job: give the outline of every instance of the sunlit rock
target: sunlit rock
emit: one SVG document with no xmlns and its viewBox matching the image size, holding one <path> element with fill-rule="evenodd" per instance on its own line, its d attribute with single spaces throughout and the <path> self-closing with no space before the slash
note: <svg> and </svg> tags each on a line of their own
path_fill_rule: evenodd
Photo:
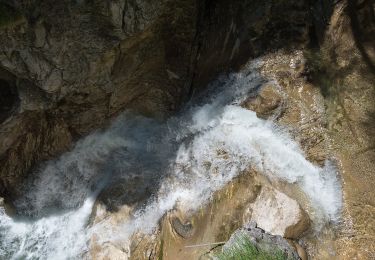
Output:
<svg viewBox="0 0 375 260">
<path fill-rule="evenodd" d="M 85 254 L 85 259 L 100 260 L 124 260 L 129 259 L 129 251 L 121 247 L 110 242 L 105 243 L 101 244 L 98 242 L 96 237 L 93 237 L 91 241 L 92 246 L 90 251 L 89 254 Z"/>
<path fill-rule="evenodd" d="M 297 202 L 286 195 L 274 189 L 268 187 L 264 187 L 255 202 L 250 205 L 251 215 L 251 221 L 255 221 L 258 225 L 261 228 L 272 234 L 288 238 L 297 238 L 303 234 L 309 227 L 310 222 L 308 216 L 301 208 Z"/>
</svg>

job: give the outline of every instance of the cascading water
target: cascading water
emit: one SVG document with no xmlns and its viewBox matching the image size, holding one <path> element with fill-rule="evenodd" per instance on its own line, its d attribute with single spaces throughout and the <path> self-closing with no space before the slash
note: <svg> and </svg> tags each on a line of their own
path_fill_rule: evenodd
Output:
<svg viewBox="0 0 375 260">
<path fill-rule="evenodd" d="M 106 131 L 94 133 L 78 143 L 73 150 L 57 160 L 49 162 L 41 168 L 36 178 L 25 182 L 25 196 L 16 202 L 16 207 L 23 217 L 9 217 L 0 208 L 0 259 L 73 259 L 82 257 L 82 253 L 88 251 L 89 239 L 94 233 L 104 240 L 128 240 L 136 232 L 150 232 L 156 227 L 159 219 L 177 204 L 187 210 L 194 210 L 209 200 L 212 193 L 222 187 L 243 171 L 252 167 L 271 178 L 275 178 L 299 185 L 314 206 L 322 221 L 336 220 L 339 216 L 341 205 L 341 190 L 334 168 L 329 166 L 320 168 L 307 161 L 298 146 L 286 133 L 271 122 L 257 118 L 255 113 L 240 107 L 240 103 L 249 95 L 253 94 L 265 81 L 257 72 L 261 59 L 248 65 L 243 71 L 221 79 L 212 84 L 208 95 L 188 104 L 181 114 L 163 123 L 126 112 L 121 116 Z M 139 207 L 129 220 L 117 226 L 112 226 L 105 221 L 93 226 L 88 225 L 93 205 L 100 190 L 115 183 L 124 183 L 125 187 L 127 182 L 132 182 L 134 193 L 124 193 L 121 203 L 137 200 L 138 194 L 145 202 L 144 207 Z M 146 200 L 142 197 L 143 193 L 148 193 Z"/>
</svg>

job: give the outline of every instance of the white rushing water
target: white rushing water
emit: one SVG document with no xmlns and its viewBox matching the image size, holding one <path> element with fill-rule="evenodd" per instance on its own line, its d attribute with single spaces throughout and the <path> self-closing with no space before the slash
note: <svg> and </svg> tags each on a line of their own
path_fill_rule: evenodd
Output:
<svg viewBox="0 0 375 260">
<path fill-rule="evenodd" d="M 159 219 L 177 204 L 187 210 L 193 210 L 208 201 L 213 192 L 222 187 L 243 171 L 252 167 L 270 177 L 298 184 L 311 201 L 322 220 L 328 221 L 335 220 L 339 217 L 341 205 L 341 189 L 334 168 L 330 166 L 320 168 L 307 161 L 303 153 L 295 142 L 282 130 L 269 121 L 259 119 L 254 112 L 241 108 L 238 104 L 265 82 L 256 71 L 259 61 L 250 64 L 241 72 L 219 80 L 213 84 L 209 95 L 191 103 L 179 115 L 163 123 L 126 112 L 106 131 L 94 133 L 78 143 L 74 149 L 57 160 L 48 163 L 39 170 L 38 177 L 26 183 L 25 197 L 16 202 L 19 211 L 26 217 L 11 218 L 5 215 L 4 211 L 0 209 L 0 259 L 71 259 L 80 258 L 82 253 L 88 250 L 88 241 L 94 231 L 105 240 L 127 240 L 135 231 L 150 232 L 156 227 Z M 115 227 L 107 225 L 105 221 L 99 225 L 92 227 L 88 226 L 91 210 L 99 191 L 108 184 L 132 182 L 134 192 L 124 193 L 120 201 L 125 202 L 139 198 L 146 189 L 149 193 L 146 205 L 138 210 L 130 220 Z"/>
</svg>

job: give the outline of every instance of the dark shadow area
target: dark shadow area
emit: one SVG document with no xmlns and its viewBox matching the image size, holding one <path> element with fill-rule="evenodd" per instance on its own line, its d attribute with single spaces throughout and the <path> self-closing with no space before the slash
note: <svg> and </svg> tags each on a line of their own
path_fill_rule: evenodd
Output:
<svg viewBox="0 0 375 260">
<path fill-rule="evenodd" d="M 14 203 L 18 215 L 31 217 L 35 219 L 79 207 L 84 203 L 85 199 L 99 193 L 97 200 L 105 205 L 109 211 L 116 211 L 124 205 L 139 207 L 158 191 L 160 181 L 164 179 L 170 162 L 175 154 L 177 148 L 174 144 L 167 125 L 161 123 L 156 120 L 126 113 L 117 119 L 115 123 L 105 131 L 95 133 L 78 142 L 73 150 L 54 160 L 48 162 L 38 168 L 22 185 L 23 196 L 17 199 Z"/>
<path fill-rule="evenodd" d="M 347 13 L 350 18 L 350 22 L 353 35 L 356 46 L 360 52 L 364 61 L 368 67 L 371 73 L 375 76 L 375 59 L 370 57 L 369 51 L 375 52 L 375 17 L 374 10 L 375 0 L 366 0 L 362 1 L 356 0 L 348 0 Z M 370 50 L 366 49 L 369 48 Z"/>
<path fill-rule="evenodd" d="M 349 56 L 345 57 L 350 63 L 344 66 L 339 64 L 339 60 L 343 58 L 339 56 L 335 47 L 330 45 L 324 46 L 326 28 L 328 28 L 333 10 L 336 4 L 344 2 L 341 0 L 336 1 L 326 0 L 320 0 L 311 2 L 312 7 L 313 27 L 310 32 L 310 48 L 305 51 L 305 56 L 307 60 L 307 68 L 306 75 L 312 83 L 320 87 L 324 97 L 338 97 L 342 90 L 342 79 L 356 69 L 367 78 L 373 79 L 375 72 L 374 60 L 372 60 L 370 52 L 375 53 L 375 34 L 374 1 L 370 0 L 361 1 L 355 0 L 348 0 L 345 4 L 345 13 L 349 16 L 350 30 L 357 48 L 366 67 L 361 66 L 361 60 Z M 345 46 L 345 42 L 341 43 Z"/>
<path fill-rule="evenodd" d="M 4 26 L 6 26 L 13 23 L 22 18 L 22 16 L 20 12 L 14 7 L 12 2 L 10 1 L 4 0 L 0 0 L 0 28 Z"/>
<path fill-rule="evenodd" d="M 217 1 L 207 0 L 205 1 L 200 1 L 199 19 L 197 24 L 196 43 L 197 49 L 195 50 L 197 59 L 193 65 L 192 86 L 190 94 L 201 90 L 220 73 L 226 73 L 232 71 L 238 71 L 249 59 L 258 57 L 266 53 L 276 51 L 280 49 L 291 50 L 304 46 L 307 40 L 306 32 L 310 30 L 312 22 L 311 17 L 312 13 L 310 9 L 311 5 L 310 0 L 295 1 L 293 0 L 269 0 L 265 1 L 235 0 L 230 1 L 226 0 L 219 0 Z"/>
<path fill-rule="evenodd" d="M 324 42 L 325 37 L 325 33 L 329 25 L 330 21 L 334 8 L 335 4 L 336 4 L 342 0 L 335 1 L 333 0 L 309 0 L 311 17 L 312 21 L 311 27 L 309 33 L 310 31 L 310 39 L 309 48 L 319 48 Z"/>
<path fill-rule="evenodd" d="M 375 136 L 375 110 L 374 110 L 367 112 L 367 121 L 364 122 L 363 125 L 365 129 L 366 133 L 369 137 L 373 137 Z M 368 146 L 363 150 L 359 152 L 362 153 L 366 153 L 372 151 L 373 156 L 372 157 L 374 161 L 375 159 L 375 139 L 373 138 L 371 138 L 372 142 L 368 144 Z"/>
<path fill-rule="evenodd" d="M 338 97 L 341 90 L 338 86 L 342 86 L 343 76 L 347 75 L 355 69 L 359 65 L 357 60 L 353 60 L 351 63 L 344 67 L 340 67 L 338 63 L 339 62 L 339 58 L 334 48 L 326 49 L 322 50 L 322 49 L 313 48 L 311 49 L 305 50 L 304 55 L 308 64 L 304 73 L 308 81 L 319 87 L 324 98 L 328 98 L 333 97 Z"/>
<path fill-rule="evenodd" d="M 348 0 L 347 14 L 350 18 L 350 23 L 353 36 L 356 46 L 360 53 L 363 61 L 367 67 L 361 70 L 361 74 L 373 85 L 372 96 L 367 98 L 373 101 L 372 107 L 367 107 L 368 110 L 366 114 L 367 119 L 363 122 L 363 126 L 368 137 L 375 137 L 375 62 L 375 16 L 374 12 L 375 8 L 375 0 Z M 360 152 L 365 153 L 375 150 L 375 138 L 371 138 L 372 142 L 368 144 L 366 149 Z M 375 160 L 375 153 L 372 153 Z"/>
<path fill-rule="evenodd" d="M 0 79 L 0 123 L 7 119 L 15 107 L 18 102 L 17 103 L 18 99 L 17 93 L 15 90 L 7 81 Z"/>
<path fill-rule="evenodd" d="M 0 124 L 6 120 L 18 107 L 19 103 L 19 98 L 17 89 L 15 85 L 15 81 L 14 77 L 5 71 L 0 68 Z"/>
</svg>

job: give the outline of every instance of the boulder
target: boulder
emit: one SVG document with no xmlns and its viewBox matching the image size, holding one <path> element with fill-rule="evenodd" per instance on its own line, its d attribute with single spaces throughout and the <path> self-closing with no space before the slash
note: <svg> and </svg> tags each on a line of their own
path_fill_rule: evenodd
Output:
<svg viewBox="0 0 375 260">
<path fill-rule="evenodd" d="M 257 95 L 246 100 L 242 105 L 244 107 L 255 112 L 256 112 L 257 116 L 265 119 L 275 114 L 275 113 L 280 106 L 280 109 L 283 101 L 282 93 L 278 90 L 276 85 L 272 84 L 267 84 L 262 86 Z"/>
<path fill-rule="evenodd" d="M 250 220 L 257 222 L 259 227 L 274 235 L 278 235 L 287 238 L 295 239 L 301 236 L 309 227 L 310 221 L 308 216 L 296 201 L 283 193 L 274 189 L 268 187 L 264 187 L 255 202 L 250 205 L 251 216 Z"/>
</svg>

